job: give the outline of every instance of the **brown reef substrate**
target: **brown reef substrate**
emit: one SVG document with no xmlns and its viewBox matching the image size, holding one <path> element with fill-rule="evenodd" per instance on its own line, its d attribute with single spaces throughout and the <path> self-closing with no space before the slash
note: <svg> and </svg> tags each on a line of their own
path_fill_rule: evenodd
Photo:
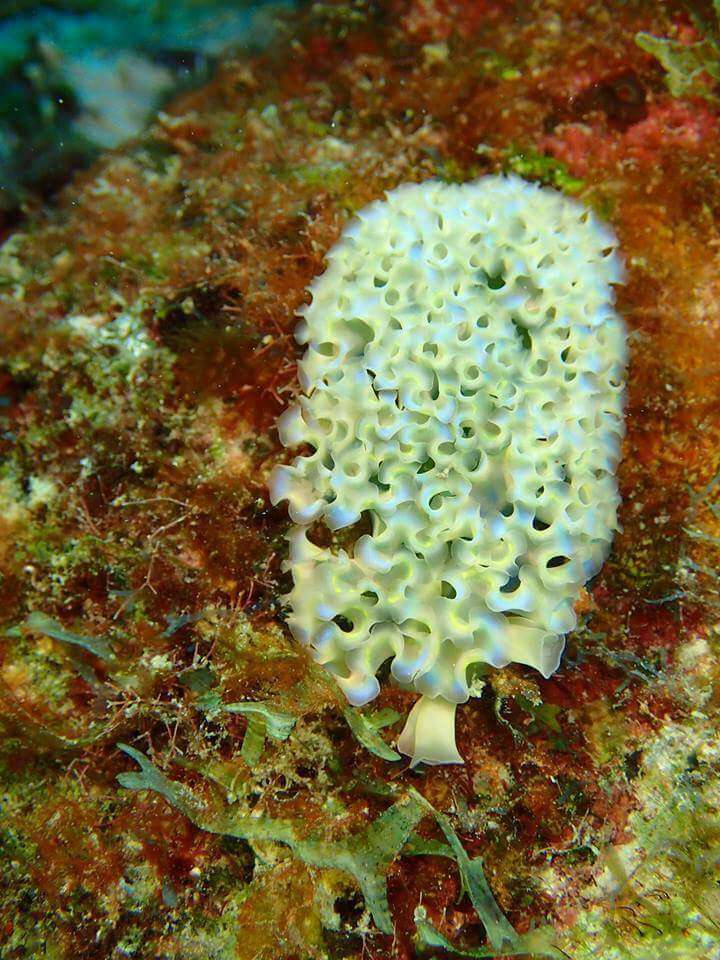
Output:
<svg viewBox="0 0 720 960">
<path fill-rule="evenodd" d="M 708 488 L 720 465 L 720 392 L 720 120 L 712 102 L 670 97 L 659 64 L 634 44 L 636 30 L 668 35 L 687 19 L 674 5 L 397 0 L 383 4 L 320 4 L 290 27 L 289 38 L 274 54 L 227 63 L 211 85 L 176 102 L 143 140 L 79 175 L 52 210 L 36 214 L 6 245 L 0 264 L 2 467 L 0 474 L 0 662 L 6 887 L 0 898 L 0 943 L 6 957 L 412 958 L 423 954 L 412 917 L 420 901 L 433 925 L 460 950 L 483 945 L 486 935 L 449 859 L 401 855 L 388 870 L 388 890 L 395 935 L 377 933 L 352 882 L 340 872 L 309 867 L 277 843 L 235 840 L 200 830 L 155 793 L 123 790 L 115 777 L 136 767 L 116 746 L 127 742 L 207 800 L 295 822 L 300 830 L 333 838 L 363 828 L 411 785 L 450 817 L 469 855 L 482 857 L 493 894 L 515 928 L 553 927 L 552 942 L 574 957 L 675 955 L 699 958 L 720 922 L 706 850 L 717 837 L 717 693 L 717 492 Z M 623 529 L 599 578 L 587 588 L 581 627 L 570 638 L 561 670 L 547 682 L 522 667 L 489 674 L 483 695 L 458 711 L 458 744 L 467 764 L 416 771 L 371 755 L 343 720 L 343 703 L 287 635 L 282 616 L 285 513 L 269 508 L 264 482 L 281 453 L 273 423 L 295 392 L 294 311 L 351 213 L 398 184 L 436 176 L 459 181 L 505 168 L 551 183 L 596 208 L 618 231 L 629 274 L 618 303 L 632 333 L 626 440 L 620 474 Z M 251 764 L 239 753 L 249 720 L 201 709 L 208 690 L 228 701 L 265 700 L 298 718 L 289 740 L 270 740 Z M 105 659 L 26 620 L 35 610 L 77 637 L 105 639 L 114 653 Z M 400 715 L 382 734 L 390 744 L 415 697 L 385 684 L 376 707 Z M 683 798 L 659 842 L 646 834 Z M 426 819 L 419 830 L 427 839 L 441 836 Z"/>
</svg>

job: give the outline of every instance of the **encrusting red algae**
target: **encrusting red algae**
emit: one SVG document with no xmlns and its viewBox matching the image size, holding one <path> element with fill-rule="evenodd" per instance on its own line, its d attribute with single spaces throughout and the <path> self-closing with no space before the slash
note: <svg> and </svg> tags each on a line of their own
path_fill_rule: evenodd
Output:
<svg viewBox="0 0 720 960">
<path fill-rule="evenodd" d="M 635 43 L 636 32 L 682 39 L 694 22 L 679 4 L 399 2 L 315 5 L 291 22 L 282 43 L 269 54 L 227 62 L 211 84 L 172 103 L 145 138 L 98 163 L 7 235 L 0 256 L 0 418 L 0 675 L 5 883 L 0 898 L 0 954 L 9 957 L 409 958 L 480 949 L 582 958 L 705 957 L 718 946 L 713 850 L 719 839 L 717 640 L 720 434 L 720 152 L 716 90 L 672 97 L 660 62 Z M 415 697 L 386 682 L 373 706 L 353 712 L 284 627 L 286 513 L 266 500 L 267 475 L 284 458 L 273 423 L 297 393 L 295 313 L 352 213 L 401 183 L 438 178 L 456 183 L 501 170 L 549 184 L 592 208 L 617 231 L 629 274 L 617 302 L 631 335 L 626 437 L 619 472 L 622 529 L 601 572 L 584 592 L 560 670 L 547 680 L 521 666 L 477 673 L 474 697 L 458 717 L 457 742 L 464 766 L 409 769 L 393 746 Z"/>
</svg>

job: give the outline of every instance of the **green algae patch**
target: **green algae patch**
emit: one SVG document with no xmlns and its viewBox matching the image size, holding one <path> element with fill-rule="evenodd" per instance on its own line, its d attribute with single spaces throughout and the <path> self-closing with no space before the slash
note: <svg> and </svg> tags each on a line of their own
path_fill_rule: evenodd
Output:
<svg viewBox="0 0 720 960">
<path fill-rule="evenodd" d="M 499 908 L 485 877 L 482 860 L 478 858 L 471 859 L 464 849 L 448 818 L 437 810 L 415 791 L 411 789 L 411 795 L 432 814 L 446 839 L 460 873 L 462 890 L 467 894 L 486 931 L 489 940 L 495 951 L 504 952 L 508 949 L 513 950 L 519 942 L 517 933 Z"/>
<path fill-rule="evenodd" d="M 523 957 L 531 960 L 536 957 L 548 957 L 560 960 L 564 956 L 563 952 L 549 943 L 549 934 L 545 929 L 516 938 L 512 945 L 507 944 L 499 951 L 494 948 L 460 948 L 454 945 L 429 921 L 426 909 L 419 905 L 414 912 L 414 919 L 416 930 L 416 942 L 421 951 L 425 952 L 434 949 L 440 949 L 454 956 L 482 959 L 486 958 Z"/>
<path fill-rule="evenodd" d="M 140 765 L 140 773 L 120 773 L 117 778 L 121 785 L 131 790 L 151 790 L 159 794 L 203 830 L 245 840 L 274 841 L 288 846 L 299 860 L 311 866 L 341 870 L 353 876 L 361 890 L 378 929 L 385 933 L 392 933 L 392 924 L 387 899 L 385 876 L 390 865 L 399 854 L 412 832 L 424 815 L 424 808 L 417 798 L 409 797 L 399 800 L 365 830 L 346 839 L 328 841 L 315 837 L 302 837 L 293 821 L 237 815 L 230 811 L 218 813 L 209 812 L 190 790 L 165 777 L 143 754 L 131 747 L 120 743 L 119 747 Z"/>
<path fill-rule="evenodd" d="M 665 71 L 665 81 L 670 92 L 674 97 L 691 96 L 700 96 L 712 102 L 718 103 L 717 85 L 720 79 L 720 0 L 712 0 L 715 22 L 698 23 L 700 38 L 693 43 L 666 37 L 660 37 L 644 31 L 639 31 L 634 38 L 640 48 L 656 58 Z"/>
<path fill-rule="evenodd" d="M 400 754 L 388 745 L 379 734 L 379 730 L 387 718 L 382 716 L 379 721 L 371 717 L 367 717 L 357 708 L 348 707 L 343 710 L 343 715 L 354 735 L 360 744 L 373 755 L 388 761 L 396 761 L 401 759 Z M 394 723 L 400 717 L 396 715 L 387 722 Z"/>
<path fill-rule="evenodd" d="M 584 188 L 585 183 L 582 179 L 572 176 L 564 163 L 551 156 L 539 152 L 531 147 L 525 148 L 511 147 L 506 151 L 503 163 L 503 169 L 507 172 L 513 172 L 529 180 L 535 180 L 545 185 L 554 187 L 564 193 L 571 195 L 576 194 Z"/>
<path fill-rule="evenodd" d="M 481 955 L 493 956 L 508 952 L 514 955 L 527 954 L 528 950 L 498 906 L 485 877 L 482 860 L 468 856 L 449 820 L 415 790 L 411 789 L 364 830 L 339 840 L 326 840 L 306 834 L 307 827 L 289 820 L 243 815 L 227 808 L 220 811 L 208 807 L 188 788 L 166 777 L 139 751 L 125 744 L 119 744 L 120 749 L 140 766 L 140 773 L 120 773 L 117 778 L 122 787 L 132 790 L 150 790 L 158 793 L 202 830 L 250 841 L 271 841 L 288 846 L 298 859 L 310 866 L 339 870 L 351 875 L 358 884 L 377 927 L 382 933 L 391 933 L 393 928 L 387 901 L 385 878 L 390 865 L 403 852 L 419 855 L 447 856 L 455 860 L 460 874 L 462 891 L 466 893 L 485 929 L 495 952 Z M 433 816 L 447 840 L 447 845 L 414 837 L 415 829 L 426 815 Z"/>
<path fill-rule="evenodd" d="M 94 637 L 66 630 L 57 621 L 38 611 L 34 611 L 27 618 L 24 625 L 31 630 L 48 636 L 63 643 L 79 647 L 105 661 L 110 661 L 114 660 L 114 654 L 109 642 L 104 637 Z"/>
<path fill-rule="evenodd" d="M 350 180 L 347 165 L 340 163 L 325 162 L 314 165 L 305 164 L 291 167 L 282 175 L 296 177 L 304 186 L 318 189 L 319 188 L 330 192 L 339 194 L 343 189 L 349 186 Z"/>
<path fill-rule="evenodd" d="M 485 877 L 482 860 L 468 856 L 449 820 L 412 788 L 364 830 L 343 839 L 325 840 L 307 833 L 307 826 L 285 819 L 242 815 L 230 809 L 215 810 L 205 804 L 188 788 L 166 777 L 138 750 L 121 743 L 119 748 L 139 764 L 140 772 L 119 773 L 117 778 L 122 787 L 132 790 L 148 790 L 158 793 L 202 830 L 243 840 L 280 843 L 289 847 L 296 858 L 309 866 L 338 870 L 350 874 L 358 884 L 377 927 L 382 933 L 392 933 L 393 926 L 387 900 L 386 877 L 388 869 L 400 854 L 445 856 L 455 860 L 460 874 L 462 891 L 466 893 L 486 931 L 494 952 L 476 956 L 519 955 L 530 952 L 500 909 Z M 415 829 L 428 814 L 434 818 L 446 838 L 447 845 L 414 837 Z"/>
<path fill-rule="evenodd" d="M 211 716 L 224 712 L 244 716 L 248 721 L 241 748 L 241 756 L 250 767 L 254 767 L 260 759 L 264 749 L 266 736 L 279 741 L 287 740 L 291 733 L 297 718 L 276 709 L 270 704 L 252 701 L 231 703 L 223 703 L 219 695 L 212 692 L 206 692 L 197 700 L 197 706 Z"/>
</svg>

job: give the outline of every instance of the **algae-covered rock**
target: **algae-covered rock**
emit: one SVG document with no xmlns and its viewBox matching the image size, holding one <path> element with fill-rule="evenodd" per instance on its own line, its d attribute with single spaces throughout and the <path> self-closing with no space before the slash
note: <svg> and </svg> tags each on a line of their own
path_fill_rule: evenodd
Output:
<svg viewBox="0 0 720 960">
<path fill-rule="evenodd" d="M 224 59 L 213 81 L 171 103 L 144 135 L 80 172 L 52 205 L 17 224 L 0 249 L 0 657 L 3 891 L 0 895 L 0 953 L 7 958 L 413 958 L 452 949 L 461 955 L 704 958 L 717 952 L 717 644 L 720 446 L 719 119 L 712 99 L 672 96 L 660 63 L 637 46 L 635 36 L 677 37 L 689 23 L 679 8 L 631 2 L 504 5 L 454 0 L 318 3 L 296 17 L 271 51 Z M 627 429 L 619 471 L 621 531 L 601 572 L 582 594 L 561 668 L 548 680 L 521 666 L 477 669 L 456 735 L 465 766 L 409 769 L 393 747 L 415 697 L 385 678 L 378 699 L 348 722 L 344 697 L 286 628 L 288 515 L 267 500 L 267 476 L 284 457 L 274 423 L 298 393 L 293 327 L 307 287 L 353 214 L 403 182 L 464 181 L 504 170 L 567 192 L 614 227 L 628 271 L 616 305 L 630 332 Z M 317 545 L 341 549 L 350 531 L 339 530 Z"/>
</svg>

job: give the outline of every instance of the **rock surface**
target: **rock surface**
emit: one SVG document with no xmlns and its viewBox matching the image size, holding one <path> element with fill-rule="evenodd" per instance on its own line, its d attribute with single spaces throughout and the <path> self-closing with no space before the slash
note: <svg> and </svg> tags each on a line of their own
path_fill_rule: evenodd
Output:
<svg viewBox="0 0 720 960">
<path fill-rule="evenodd" d="M 712 96 L 672 97 L 659 62 L 635 44 L 636 32 L 681 38 L 696 28 L 675 4 L 389 0 L 385 3 L 315 4 L 271 54 L 227 62 L 211 85 L 174 103 L 144 139 L 107 156 L 6 239 L 0 255 L 0 615 L 4 882 L 0 900 L 0 952 L 6 958 L 413 958 L 451 944 L 468 955 L 484 947 L 583 958 L 704 958 L 717 952 L 718 742 L 717 645 L 720 434 L 720 207 L 718 115 Z M 478 676 L 457 730 L 465 766 L 408 770 L 391 747 L 414 697 L 385 683 L 376 708 L 354 713 L 286 632 L 282 607 L 286 514 L 266 502 L 266 476 L 283 455 L 273 424 L 297 391 L 292 331 L 305 289 L 351 214 L 399 183 L 437 177 L 459 182 L 503 169 L 551 184 L 590 205 L 617 230 L 629 271 L 618 305 L 632 334 L 626 440 L 620 471 L 622 533 L 585 598 L 560 671 L 547 681 L 521 666 Z"/>
</svg>

